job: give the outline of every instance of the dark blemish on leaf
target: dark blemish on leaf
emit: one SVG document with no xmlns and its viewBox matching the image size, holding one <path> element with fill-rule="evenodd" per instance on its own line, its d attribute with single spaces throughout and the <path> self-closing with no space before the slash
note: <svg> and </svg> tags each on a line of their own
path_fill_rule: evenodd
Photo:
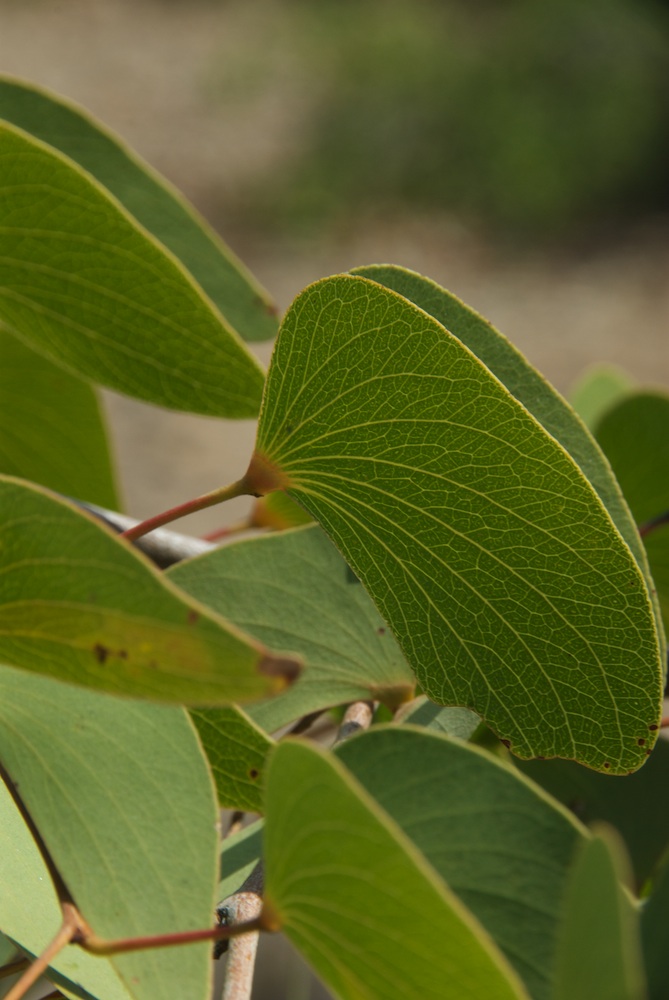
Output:
<svg viewBox="0 0 669 1000">
<path fill-rule="evenodd" d="M 119 650 L 117 654 L 119 658 L 123 660 L 127 660 L 128 658 L 128 654 L 127 650 L 122 649 L 120 650 Z"/>
<path fill-rule="evenodd" d="M 301 671 L 301 664 L 296 658 L 282 657 L 273 657 L 269 655 L 265 655 L 260 660 L 257 668 L 260 673 L 266 676 L 279 678 L 283 679 L 285 683 L 290 684 L 296 680 Z"/>
<path fill-rule="evenodd" d="M 657 724 L 652 724 L 648 726 L 649 730 L 650 731 L 657 731 L 659 727 Z"/>
<path fill-rule="evenodd" d="M 385 635 L 386 631 L 387 630 L 383 627 L 379 627 L 377 630 L 377 634 L 381 636 L 381 635 Z"/>
<path fill-rule="evenodd" d="M 640 738 L 637 740 L 637 744 L 640 746 L 644 746 L 646 741 L 645 740 L 644 738 Z"/>
<path fill-rule="evenodd" d="M 645 753 L 646 757 L 647 756 L 651 755 L 652 751 L 651 749 L 647 749 Z"/>
<path fill-rule="evenodd" d="M 200 616 L 198 612 L 193 609 L 189 610 L 187 618 L 188 624 L 194 625 L 198 621 Z"/>
<path fill-rule="evenodd" d="M 255 781 L 259 776 L 259 772 L 256 768 L 251 768 L 248 773 L 250 778 Z"/>
<path fill-rule="evenodd" d="M 104 664 L 110 654 L 109 649 L 99 643 L 96 643 L 93 648 L 93 652 L 97 660 L 100 664 Z"/>
<path fill-rule="evenodd" d="M 259 298 L 258 297 L 257 302 L 261 304 L 265 310 L 266 314 L 274 317 L 278 317 L 280 313 L 277 305 L 272 302 L 268 302 Z"/>
<path fill-rule="evenodd" d="M 546 759 L 545 756 L 541 755 L 537 755 L 537 758 L 535 759 L 544 760 Z"/>
<path fill-rule="evenodd" d="M 610 762 L 605 762 L 604 761 L 603 766 L 605 769 L 609 769 L 611 766 Z"/>
<path fill-rule="evenodd" d="M 510 749 L 511 745 L 511 741 L 507 739 L 501 739 L 501 743 L 508 749 Z"/>
</svg>

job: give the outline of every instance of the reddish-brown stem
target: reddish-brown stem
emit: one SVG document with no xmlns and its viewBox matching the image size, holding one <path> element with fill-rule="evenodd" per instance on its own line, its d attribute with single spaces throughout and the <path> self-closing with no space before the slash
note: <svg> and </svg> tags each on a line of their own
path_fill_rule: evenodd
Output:
<svg viewBox="0 0 669 1000">
<path fill-rule="evenodd" d="M 29 960 L 25 958 L 21 958 L 16 960 L 1 967 L 0 968 L 0 980 L 10 977 L 19 973 L 28 967 L 29 963 Z"/>
<path fill-rule="evenodd" d="M 238 522 L 232 525 L 226 526 L 201 536 L 201 540 L 214 543 L 232 535 L 249 529 L 253 526 L 247 518 L 246 520 Z"/>
<path fill-rule="evenodd" d="M 669 524 L 669 511 L 666 511 L 656 517 L 646 522 L 638 527 L 639 534 L 642 538 L 645 537 L 657 528 L 665 524 Z"/>
<path fill-rule="evenodd" d="M 6 995 L 5 1000 L 21 1000 L 29 989 L 47 970 L 52 961 L 64 947 L 75 940 L 79 934 L 85 933 L 77 909 L 68 903 L 62 903 L 63 921 L 56 935 L 44 950 L 27 969 Z"/>
<path fill-rule="evenodd" d="M 154 530 L 185 516 L 237 497 L 254 494 L 245 476 L 240 480 L 184 503 L 145 520 L 121 533 L 120 537 L 133 541 Z"/>
<path fill-rule="evenodd" d="M 223 940 L 246 933 L 264 929 L 263 918 L 259 916 L 251 921 L 231 926 L 219 926 L 208 929 L 112 940 L 105 940 L 91 933 L 73 939 L 86 950 L 97 955 L 107 955 L 154 948 L 167 947 L 200 942 Z"/>
</svg>

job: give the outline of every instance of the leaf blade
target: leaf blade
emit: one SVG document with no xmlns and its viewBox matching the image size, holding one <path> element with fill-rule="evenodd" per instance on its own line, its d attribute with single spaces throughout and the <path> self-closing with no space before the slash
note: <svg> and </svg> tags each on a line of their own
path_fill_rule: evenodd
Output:
<svg viewBox="0 0 669 1000">
<path fill-rule="evenodd" d="M 212 925 L 217 859 L 217 811 L 211 778 L 191 723 L 182 709 L 117 699 L 5 667 L 0 673 L 0 757 L 83 916 L 101 937 L 112 938 L 203 928 Z M 206 943 L 179 950 L 120 954 L 111 959 L 135 1000 L 166 1000 L 177 995 L 207 998 L 210 987 L 210 952 Z"/>
<path fill-rule="evenodd" d="M 37 482 L 53 490 L 114 510 L 120 507 L 102 413 L 93 388 L 27 347 L 5 330 L 0 330 L 0 472 Z"/>
<path fill-rule="evenodd" d="M 591 487 L 568 455 L 464 347 L 429 316 L 395 294 L 359 277 L 340 276 L 317 283 L 299 296 L 284 321 L 270 367 L 255 457 L 248 474 L 261 491 L 283 487 L 319 520 L 372 595 L 384 618 L 390 623 L 426 694 L 439 703 L 465 706 L 482 715 L 519 756 L 565 756 L 616 774 L 638 768 L 646 758 L 636 739 L 655 740 L 660 711 L 661 667 L 657 635 L 645 579 Z"/>
<path fill-rule="evenodd" d="M 339 998 L 395 998 L 399 983 L 406 999 L 433 997 L 442 1000 L 528 997 L 519 981 L 484 933 L 402 834 L 335 760 L 314 747 L 288 740 L 275 748 L 269 768 L 265 836 L 267 900 L 285 932 Z"/>
<path fill-rule="evenodd" d="M 264 380 L 261 368 L 178 261 L 135 221 L 112 196 L 69 158 L 5 122 L 0 125 L 0 156 L 3 167 L 0 188 L 0 209 L 4 222 L 0 235 L 0 316 L 10 331 L 53 360 L 78 374 L 140 399 L 174 409 L 232 418 L 253 417 L 257 412 Z"/>
<path fill-rule="evenodd" d="M 271 690 L 275 683 L 259 674 L 265 654 L 261 647 L 178 590 L 133 548 L 120 543 L 111 531 L 79 509 L 37 487 L 8 477 L 0 477 L 3 523 L 0 530 L 3 586 L 0 599 L 0 655 L 13 666 L 49 674 L 62 680 L 122 694 L 190 704 L 219 704 L 260 695 Z M 268 666 L 283 667 L 269 653 Z"/>
<path fill-rule="evenodd" d="M 118 138 L 76 105 L 32 84 L 6 76 L 0 78 L 0 116 L 68 156 L 91 174 L 125 206 L 130 213 L 181 260 L 219 309 L 245 340 L 251 341 L 272 339 L 276 333 L 275 309 L 268 295 L 219 237 L 170 185 L 124 145 Z"/>
</svg>

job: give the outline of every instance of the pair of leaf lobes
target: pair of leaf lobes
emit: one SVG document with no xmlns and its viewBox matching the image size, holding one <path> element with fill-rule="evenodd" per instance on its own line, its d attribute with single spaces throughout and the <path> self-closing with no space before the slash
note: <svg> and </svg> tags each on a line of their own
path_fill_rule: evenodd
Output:
<svg viewBox="0 0 669 1000">
<path fill-rule="evenodd" d="M 305 508 L 323 524 L 388 619 L 423 687 L 437 701 L 472 706 L 522 756 L 567 756 L 612 773 L 630 771 L 642 763 L 658 721 L 660 682 L 657 632 L 651 620 L 643 551 L 606 464 L 561 400 L 496 332 L 437 286 L 399 269 L 370 268 L 361 275 L 328 279 L 302 293 L 285 319 L 268 377 L 257 451 Z M 3 319 L 22 339 L 88 377 L 164 405 L 230 416 L 250 415 L 258 406 L 262 378 L 258 368 L 212 303 L 211 261 L 222 254 L 207 233 L 208 265 L 192 253 L 187 264 L 211 296 L 209 300 L 185 269 L 127 213 L 142 211 L 129 200 L 141 169 L 121 148 L 113 154 L 114 169 L 104 177 L 111 139 L 68 107 L 12 81 L 3 85 L 3 113 L 15 123 L 2 128 L 0 151 L 10 166 L 0 191 L 8 223 L 3 232 Z M 141 181 L 148 201 L 170 203 L 171 228 L 190 233 L 182 243 L 205 245 L 170 193 L 146 175 Z M 14 127 L 33 128 L 83 161 L 102 186 L 66 156 Z M 62 126 L 49 133 L 50 105 Z M 161 212 L 143 219 L 156 232 Z M 169 246 L 169 226 L 157 234 Z M 95 218 L 96 240 L 90 238 L 90 219 Z"/>
<path fill-rule="evenodd" d="M 560 405 L 575 425 L 562 435 L 591 467 L 598 460 L 599 498 L 568 451 L 532 416 L 464 345 L 435 319 L 398 294 L 357 275 L 325 279 L 301 293 L 283 322 L 268 375 L 256 452 L 247 477 L 260 493 L 282 487 L 321 523 L 373 597 L 427 694 L 439 703 L 466 705 L 480 714 L 520 757 L 563 756 L 612 773 L 625 773 L 640 766 L 655 739 L 659 717 L 662 672 L 658 633 L 638 537 L 633 543 L 638 562 L 620 534 L 631 538 L 635 528 L 603 459 L 575 416 L 549 392 L 552 424 L 565 424 Z M 518 383 L 527 382 L 526 364 L 507 352 L 503 358 Z M 369 269 L 374 278 L 403 280 L 390 269 Z M 531 400 L 538 387 L 519 386 Z"/>
<path fill-rule="evenodd" d="M 311 486 L 311 494 L 307 495 L 307 492 L 304 488 L 304 481 L 306 478 L 303 471 L 301 480 L 296 474 L 295 464 L 291 467 L 289 462 L 284 461 L 284 465 L 288 470 L 288 478 L 293 481 L 293 485 L 297 484 L 296 494 L 303 503 L 307 506 L 309 506 L 309 497 L 316 493 L 312 482 Z M 326 501 L 323 507 L 327 515 L 328 512 L 331 507 L 339 502 L 344 507 L 351 503 L 351 499 L 347 494 L 342 498 L 336 491 L 336 489 L 329 482 L 330 490 L 327 489 L 317 482 L 316 486 L 320 486 L 322 492 L 325 492 L 327 495 L 325 499 Z M 135 967 L 135 978 L 133 982 L 137 979 L 139 980 L 139 987 L 135 982 L 134 990 L 136 995 L 153 996 L 159 995 L 159 993 L 155 992 L 155 988 L 152 984 L 153 980 L 144 976 L 143 985 L 142 984 L 142 977 L 137 975 L 142 966 L 141 963 L 137 963 Z M 383 421 L 387 423 L 391 421 L 399 426 L 404 420 L 405 424 L 408 419 L 413 424 L 418 423 L 423 419 L 422 414 L 417 420 L 415 413 L 411 413 L 409 408 L 407 412 L 402 411 L 398 417 L 392 413 L 389 415 L 387 411 L 382 412 L 379 418 L 379 422 Z M 402 469 L 402 464 L 398 462 L 395 452 L 402 450 L 402 447 L 406 447 L 410 452 L 412 443 L 410 440 L 408 446 L 403 439 L 398 442 L 397 440 L 389 440 L 384 439 L 384 444 L 386 451 L 390 453 L 391 457 L 390 465 Z M 335 279 L 334 283 L 328 283 L 319 289 L 316 297 L 321 300 L 319 307 L 322 313 L 323 300 L 323 291 L 330 292 L 335 292 L 335 297 L 341 287 L 341 279 Z M 325 459 L 328 461 L 332 460 L 333 455 L 326 452 L 319 454 L 318 452 L 312 453 L 311 449 L 307 448 L 306 451 L 306 456 L 307 464 L 310 462 L 312 457 L 315 457 L 317 465 L 319 459 Z M 355 454 L 345 456 L 346 460 L 351 461 L 353 458 L 353 466 L 357 468 L 362 460 L 369 461 L 369 454 L 362 455 L 357 453 Z M 308 386 L 298 385 L 295 390 L 295 393 L 297 397 L 297 403 L 299 404 L 301 398 L 303 402 L 306 394 L 307 396 L 310 390 Z M 194 388 L 194 384 L 189 388 L 187 384 L 182 382 L 181 391 L 186 394 L 182 397 L 186 402 L 186 408 L 190 408 L 190 401 L 189 392 Z M 392 296 L 386 300 L 386 305 L 384 306 L 386 313 L 386 317 L 393 312 L 392 306 L 394 305 L 393 297 Z M 370 523 L 372 528 L 374 527 L 375 523 L 373 519 L 368 519 L 366 527 L 367 534 L 363 534 L 363 541 L 366 542 L 369 548 L 369 540 L 368 536 Z M 381 467 L 388 456 L 385 452 L 379 453 L 374 460 Z M 286 425 L 291 427 L 289 433 L 291 435 L 296 426 L 300 427 L 300 422 L 293 424 L 292 415 L 286 419 Z M 345 428 L 345 418 L 349 415 L 351 407 L 349 402 L 347 401 L 346 411 L 340 415 L 344 418 L 338 422 Z M 176 396 L 172 388 L 168 388 L 166 397 L 174 406 L 175 404 Z M 313 400 L 313 394 L 314 390 L 322 395 L 322 386 L 317 379 L 311 388 L 312 396 L 312 402 Z M 376 473 L 376 481 L 373 485 L 377 486 L 379 482 L 384 483 L 384 477 L 385 473 L 383 468 L 380 471 Z M 619 529 L 626 539 L 632 548 L 634 542 L 630 540 L 624 529 L 624 525 L 622 525 L 616 520 Z M 359 507 L 369 501 L 369 498 L 363 496 L 362 502 L 359 497 L 356 501 L 358 505 L 355 512 L 357 516 L 359 513 Z M 378 517 L 384 517 L 384 509 L 383 504 L 380 500 L 374 510 L 378 510 Z M 392 576 L 392 571 L 395 567 L 397 561 L 396 554 L 393 552 L 389 565 L 391 568 L 391 574 Z M 422 279 L 417 279 L 417 276 L 409 276 L 403 273 L 402 280 L 405 281 L 422 281 Z M 376 367 L 374 369 L 373 374 L 376 378 L 376 370 L 378 367 L 378 358 L 383 358 L 384 354 L 382 350 L 379 350 L 375 363 Z M 366 307 L 362 309 L 357 309 L 356 321 L 362 316 L 366 318 Z M 360 359 L 355 352 L 352 352 L 354 363 L 352 366 L 354 371 L 357 367 Z M 161 381 L 164 384 L 169 384 L 169 377 L 170 373 L 168 370 L 167 374 L 163 371 Z M 307 296 L 306 293 L 296 305 L 296 309 L 299 305 L 300 309 L 306 304 Z M 282 780 L 286 781 L 286 775 L 288 775 L 288 780 L 290 783 L 290 774 L 293 773 L 293 768 L 291 765 L 286 771 Z M 399 627 L 402 624 L 400 620 L 398 627 L 398 619 L 394 618 L 393 623 L 400 635 L 403 630 Z M 275 898 L 279 895 L 279 886 L 275 875 L 274 888 Z M 382 604 L 383 592 L 381 589 L 381 598 L 377 597 L 379 596 L 372 585 L 370 588 L 377 598 Z M 504 991 L 502 995 L 509 995 L 509 990 L 508 983 L 500 988 Z M 285 909 L 287 909 L 287 900 L 280 901 L 277 897 L 277 903 Z M 322 519 L 324 524 L 331 529 L 330 521 L 326 515 Z M 467 512 L 471 519 L 474 520 L 477 513 L 475 510 L 467 511 Z M 164 984 L 167 983 L 168 992 L 164 995 L 171 995 L 169 992 L 170 987 L 174 987 L 175 980 L 168 984 L 166 979 Z M 369 415 L 369 397 L 361 401 L 367 406 L 366 414 Z M 410 556 L 411 552 L 411 548 L 410 544 L 405 542 L 405 547 L 407 555 Z M 415 569 L 414 563 L 409 559 L 405 558 L 405 563 L 410 566 L 411 569 Z M 52 829 L 57 829 L 59 824 L 55 823 L 49 823 L 48 826 Z M 129 382 L 128 385 L 122 386 L 127 391 L 131 391 L 133 387 Z M 611 505 L 607 503 L 607 506 L 613 517 L 615 515 Z M 301 443 L 298 439 L 298 444 L 304 451 L 304 438 Z M 332 373 L 332 369 L 323 376 L 323 378 L 328 378 Z M 417 373 L 414 371 L 409 371 L 408 374 L 415 378 Z M 463 484 L 459 482 L 458 487 L 460 489 L 465 485 L 471 486 L 471 483 Z M 408 326 L 411 326 L 415 319 L 415 313 L 414 313 Z M 435 421 L 434 417 L 430 414 L 428 409 L 428 414 L 430 417 L 433 424 Z M 269 421 L 265 418 L 264 429 L 268 426 Z M 304 412 L 300 416 L 300 421 L 304 422 Z M 467 402 L 466 398 L 463 397 L 462 403 L 466 406 Z M 293 460 L 294 464 L 294 456 L 289 453 L 288 458 Z M 356 566 L 357 573 L 362 576 L 361 570 Z M 289 401 L 292 407 L 293 398 L 289 395 Z M 191 989 L 193 986 L 193 980 L 191 978 L 189 982 Z M 377 272 L 375 275 L 370 275 L 376 278 L 380 278 L 380 276 Z M 508 388 L 511 388 L 508 381 L 504 380 Z M 437 503 L 435 510 L 438 511 L 441 509 Z M 175 725 L 176 714 L 171 720 Z M 490 368 L 494 369 L 490 362 L 486 361 Z M 217 402 L 213 404 L 215 408 L 221 404 Z M 371 415 L 376 418 L 379 415 L 375 412 Z M 511 587 L 511 581 L 507 581 L 507 587 Z M 407 402 L 410 404 L 416 400 L 409 399 Z M 391 373 L 395 378 L 397 375 L 397 371 Z M 455 422 L 451 414 L 449 418 L 453 423 Z M 477 370 L 476 374 L 480 379 L 480 371 Z M 554 431 L 551 428 L 551 432 L 559 439 L 559 435 L 555 435 Z M 128 738 L 126 742 L 130 743 L 130 734 L 128 734 Z M 584 470 L 585 470 L 585 464 L 579 463 Z M 431 286 L 431 291 L 434 295 L 434 286 Z M 220 392 L 217 397 L 217 401 L 221 399 Z M 393 321 L 397 326 L 397 316 Z M 70 358 L 70 363 L 75 365 L 75 362 Z M 517 598 L 512 595 L 511 600 L 517 600 Z M 40 148 L 40 155 L 43 154 L 44 150 Z M 431 378 L 434 373 L 430 371 L 429 375 Z M 313 335 L 313 330 L 309 331 L 311 337 Z M 262 437 L 263 429 L 261 429 L 261 444 L 262 442 Z M 311 444 L 311 439 L 307 440 L 307 444 Z M 300 471 L 298 462 L 297 473 L 301 472 Z M 184 729 L 182 736 L 184 738 L 186 730 Z M 343 309 L 342 314 L 343 316 L 347 310 Z M 600 496 L 602 496 L 601 489 L 598 489 Z M 122 930 L 127 933 L 127 926 Z M 302 493 L 298 490 L 302 485 Z M 560 524 L 560 529 L 561 531 L 564 525 Z M 638 618 L 640 622 L 642 618 L 640 614 Z M 300 459 L 299 448 L 298 450 L 298 459 Z M 280 780 L 276 777 L 275 784 Z M 201 893 L 198 898 L 204 898 Z M 427 287 L 430 283 L 423 283 Z M 471 373 L 470 371 L 467 377 L 471 377 Z M 401 585 L 402 581 L 400 576 L 399 582 Z M 327 936 L 327 932 L 332 928 L 328 928 L 325 936 Z M 419 372 L 418 375 L 423 375 L 423 372 Z M 593 483 L 596 477 L 592 476 Z M 397 578 L 393 577 L 394 581 L 397 582 Z M 443 336 L 443 331 L 441 331 L 440 336 Z M 307 381 L 305 377 L 302 381 L 303 382 Z M 526 400 L 525 403 L 531 410 Z M 312 416 L 308 411 L 307 416 Z M 416 471 L 413 466 L 411 471 Z M 356 526 L 360 521 L 355 521 Z M 311 361 L 311 353 L 308 360 Z M 544 420 L 544 426 L 548 426 Z M 333 427 L 337 427 L 336 421 Z M 285 451 L 282 454 L 285 459 Z M 322 472 L 322 468 L 316 471 Z M 65 828 L 61 823 L 60 825 L 63 829 Z M 419 471 L 425 472 L 424 468 Z M 587 761 L 592 764 L 593 760 Z M 146 993 L 147 990 L 154 992 Z M 407 499 L 405 498 L 396 498 L 394 499 Z M 228 660 L 235 658 L 228 657 Z M 110 928 L 111 934 L 114 931 Z M 47 161 L 42 160 L 42 164 Z M 413 299 L 417 301 L 415 295 Z M 375 350 L 371 353 L 376 353 L 376 348 Z M 439 441 L 436 441 L 437 445 L 439 445 Z M 365 479 L 363 485 L 367 483 Z M 202 797 L 199 797 L 201 801 L 203 801 Z M 180 912 L 185 912 L 182 908 Z M 120 959 L 122 963 L 125 959 Z M 473 381 L 476 383 L 476 377 Z M 439 401 L 439 405 L 438 410 L 441 405 Z M 476 525 L 474 525 L 474 530 L 476 529 Z M 93 901 L 91 901 L 91 906 L 93 905 Z M 161 955 L 161 961 L 164 961 Z M 413 298 L 410 294 L 408 297 Z M 452 324 L 445 324 L 450 325 L 452 329 Z M 367 422 L 371 424 L 371 420 Z M 35 654 L 33 650 L 33 658 Z M 283 796 L 279 796 L 280 800 Z M 184 389 L 184 384 L 187 387 Z M 353 564 L 355 565 L 355 563 L 352 559 Z M 71 569 L 68 565 L 68 570 Z M 99 665 L 104 666 L 104 663 Z M 97 376 L 97 369 L 95 373 Z M 486 382 L 486 389 L 488 387 Z M 344 316 L 344 322 L 346 321 Z M 358 403 L 360 400 L 356 400 Z M 431 403 L 431 400 L 427 401 Z M 534 416 L 537 416 L 536 412 Z M 573 450 L 571 454 L 574 454 Z M 341 545 L 341 540 L 339 539 L 340 543 Z M 50 556 L 50 553 L 46 554 Z M 205 795 L 204 798 L 208 798 Z M 206 890 L 204 894 L 206 896 Z M 157 978 L 155 982 L 158 982 Z M 341 994 L 345 996 L 345 993 Z M 506 443 L 509 444 L 508 440 Z M 562 443 L 565 444 L 564 440 Z M 406 472 L 406 465 L 405 467 L 404 466 Z M 127 955 L 126 959 L 129 958 Z M 100 380 L 104 380 L 104 378 Z M 535 571 L 536 567 L 534 567 Z M 307 342 L 308 344 L 308 337 Z M 284 473 L 285 475 L 285 468 Z M 498 491 L 499 493 L 499 486 Z M 285 913 L 284 918 L 285 920 Z M 156 974 L 157 976 L 157 969 Z"/>
</svg>

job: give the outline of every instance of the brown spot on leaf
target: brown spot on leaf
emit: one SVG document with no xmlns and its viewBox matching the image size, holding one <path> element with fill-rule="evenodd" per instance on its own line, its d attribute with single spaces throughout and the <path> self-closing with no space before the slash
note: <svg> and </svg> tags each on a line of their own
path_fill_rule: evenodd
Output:
<svg viewBox="0 0 669 1000">
<path fill-rule="evenodd" d="M 610 762 L 605 762 L 604 761 L 603 766 L 605 769 L 609 769 L 611 766 Z"/>
<path fill-rule="evenodd" d="M 302 667 L 300 662 L 297 658 L 274 656 L 266 653 L 260 660 L 257 668 L 259 673 L 271 678 L 276 678 L 282 681 L 285 686 L 292 684 L 299 677 Z"/>
<path fill-rule="evenodd" d="M 259 772 L 256 768 L 251 768 L 248 773 L 250 778 L 255 781 L 259 776 Z"/>
<path fill-rule="evenodd" d="M 644 746 L 646 741 L 645 740 L 644 738 L 640 738 L 637 740 L 637 744 L 640 746 Z"/>
<path fill-rule="evenodd" d="M 657 731 L 659 727 L 657 724 L 652 724 L 648 726 L 649 730 L 650 731 Z"/>
<path fill-rule="evenodd" d="M 377 634 L 381 636 L 386 634 L 386 629 L 383 627 L 379 627 L 377 630 Z"/>
<path fill-rule="evenodd" d="M 104 646 L 100 643 L 96 643 L 93 647 L 93 652 L 97 661 L 101 664 L 105 663 L 110 654 L 110 650 Z"/>
<path fill-rule="evenodd" d="M 198 612 L 193 609 L 189 610 L 187 618 L 188 624 L 192 625 L 196 624 L 200 616 Z"/>
<path fill-rule="evenodd" d="M 501 739 L 500 742 L 508 749 L 510 749 L 511 745 L 511 741 L 507 739 Z"/>
</svg>

